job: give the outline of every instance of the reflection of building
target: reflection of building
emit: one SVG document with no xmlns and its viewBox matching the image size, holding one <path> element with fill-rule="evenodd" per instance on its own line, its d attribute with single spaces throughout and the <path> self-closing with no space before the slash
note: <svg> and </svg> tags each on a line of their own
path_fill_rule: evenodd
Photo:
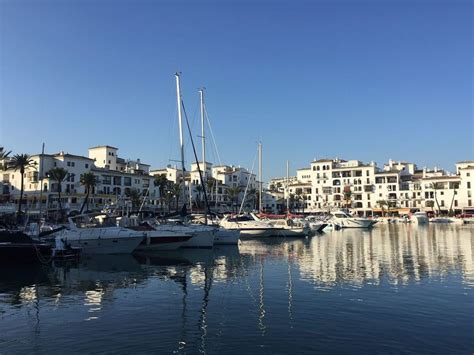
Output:
<svg viewBox="0 0 474 355">
<path fill-rule="evenodd" d="M 456 269 L 460 266 L 466 283 L 474 286 L 474 282 L 472 236 L 470 230 L 451 226 L 441 227 L 419 228 L 408 225 L 395 226 L 386 224 L 371 231 L 354 231 L 350 233 L 341 232 L 312 239 L 312 248 L 304 249 L 304 256 L 300 259 L 299 266 L 302 279 L 321 284 L 330 285 L 334 283 L 347 282 L 359 284 L 365 282 L 380 282 L 384 277 L 393 284 L 404 283 L 410 280 L 419 280 L 426 276 L 442 275 Z"/>
</svg>

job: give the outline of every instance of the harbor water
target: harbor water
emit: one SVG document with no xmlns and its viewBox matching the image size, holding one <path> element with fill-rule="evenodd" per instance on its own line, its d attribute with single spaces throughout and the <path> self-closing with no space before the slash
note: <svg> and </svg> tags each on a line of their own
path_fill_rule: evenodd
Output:
<svg viewBox="0 0 474 355">
<path fill-rule="evenodd" d="M 79 263 L 36 266 L 2 265 L 0 276 L 0 353 L 69 353 L 73 352 L 213 354 L 344 353 L 449 353 L 472 354 L 474 350 L 474 226 L 435 225 L 421 226 L 395 224 L 377 226 L 371 230 L 339 230 L 303 239 L 268 238 L 243 241 L 239 246 L 219 247 L 207 250 L 185 250 L 148 254 L 82 258 Z"/>
</svg>

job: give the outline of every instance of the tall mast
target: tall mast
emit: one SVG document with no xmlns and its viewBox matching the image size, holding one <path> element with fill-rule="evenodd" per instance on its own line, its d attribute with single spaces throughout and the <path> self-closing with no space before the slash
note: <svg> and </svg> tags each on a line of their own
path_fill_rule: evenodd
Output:
<svg viewBox="0 0 474 355">
<path fill-rule="evenodd" d="M 183 201 L 185 201 L 186 192 L 185 183 L 185 173 L 184 150 L 184 141 L 183 137 L 182 118 L 182 101 L 180 89 L 180 72 L 175 73 L 176 81 L 177 102 L 178 116 L 179 131 L 180 141 L 181 163 L 182 171 L 182 184 L 181 182 L 183 197 Z"/>
<path fill-rule="evenodd" d="M 287 217 L 289 214 L 289 162 L 287 159 L 286 166 L 286 197 L 287 213 Z"/>
<path fill-rule="evenodd" d="M 258 144 L 259 168 L 259 213 L 263 212 L 262 211 L 262 189 L 263 183 L 262 170 L 262 145 L 260 141 Z"/>
<path fill-rule="evenodd" d="M 176 74 L 175 72 L 176 82 L 177 102 L 178 116 L 179 132 L 180 142 L 181 162 L 183 174 L 183 182 L 184 180 L 184 172 L 185 168 L 184 157 L 184 141 L 183 137 L 182 120 L 182 109 L 181 102 L 180 81 L 180 74 L 178 71 Z"/>
<path fill-rule="evenodd" d="M 200 100 L 201 121 L 201 130 L 202 150 L 203 171 L 203 176 L 205 180 L 206 178 L 206 156 L 205 135 L 205 130 L 204 109 L 204 90 L 202 87 L 200 90 L 199 88 Z"/>
<path fill-rule="evenodd" d="M 45 146 L 45 143 L 43 143 L 42 146 L 42 152 L 40 158 L 39 174 L 40 192 L 40 203 L 39 208 L 40 220 L 42 217 L 42 207 L 43 187 L 43 162 Z"/>
</svg>

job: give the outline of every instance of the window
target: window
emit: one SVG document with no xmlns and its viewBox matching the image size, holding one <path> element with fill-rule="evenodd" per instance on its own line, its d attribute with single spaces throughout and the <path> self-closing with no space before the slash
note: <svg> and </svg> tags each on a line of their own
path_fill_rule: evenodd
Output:
<svg viewBox="0 0 474 355">
<path fill-rule="evenodd" d="M 467 174 L 466 172 L 466 176 L 469 177 L 470 175 L 469 171 Z"/>
<path fill-rule="evenodd" d="M 468 206 L 472 206 L 472 203 L 470 199 L 468 201 Z"/>
<path fill-rule="evenodd" d="M 75 162 L 71 162 L 71 166 L 74 167 L 75 167 Z"/>
<path fill-rule="evenodd" d="M 471 184 L 468 180 L 467 184 L 467 188 L 471 188 Z"/>
<path fill-rule="evenodd" d="M 86 169 L 90 166 L 86 163 L 85 166 Z"/>
<path fill-rule="evenodd" d="M 454 200 L 454 206 L 457 207 L 458 205 L 458 201 L 456 200 Z"/>
<path fill-rule="evenodd" d="M 71 164 L 68 160 L 67 165 L 67 166 L 71 166 Z"/>
</svg>

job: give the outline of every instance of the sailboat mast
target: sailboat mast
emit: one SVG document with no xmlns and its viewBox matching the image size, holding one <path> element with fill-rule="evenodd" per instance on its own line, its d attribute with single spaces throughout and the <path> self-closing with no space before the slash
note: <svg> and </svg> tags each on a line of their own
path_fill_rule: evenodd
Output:
<svg viewBox="0 0 474 355">
<path fill-rule="evenodd" d="M 178 114 L 179 134 L 180 142 L 181 162 L 183 174 L 183 180 L 184 178 L 184 172 L 185 168 L 184 157 L 184 141 L 183 137 L 182 118 L 182 109 L 181 102 L 180 81 L 180 73 L 176 72 L 178 73 L 175 74 L 176 80 L 177 103 Z"/>
<path fill-rule="evenodd" d="M 204 90 L 202 87 L 199 91 L 200 97 L 200 101 L 201 121 L 201 130 L 202 150 L 203 171 L 204 172 L 203 176 L 205 180 L 206 178 L 206 156 L 205 135 L 205 127 L 204 106 Z"/>
<path fill-rule="evenodd" d="M 287 159 L 286 166 L 286 198 L 287 212 L 287 216 L 289 213 L 289 162 Z"/>
<path fill-rule="evenodd" d="M 40 200 L 39 211 L 40 219 L 42 219 L 42 209 L 43 189 L 43 161 L 44 157 L 45 143 L 43 143 L 42 146 L 42 152 L 40 158 L 39 176 L 40 188 Z"/>
<path fill-rule="evenodd" d="M 262 211 L 262 194 L 263 186 L 262 167 L 262 145 L 260 141 L 258 144 L 259 168 L 259 213 L 263 212 Z"/>
<path fill-rule="evenodd" d="M 182 184 L 183 198 L 185 198 L 186 191 L 185 188 L 185 174 L 184 151 L 184 141 L 183 137 L 182 116 L 182 111 L 180 85 L 180 74 L 178 71 L 176 74 L 175 72 L 176 82 L 177 101 L 178 119 L 179 128 L 180 146 L 181 159 L 182 175 Z"/>
</svg>

